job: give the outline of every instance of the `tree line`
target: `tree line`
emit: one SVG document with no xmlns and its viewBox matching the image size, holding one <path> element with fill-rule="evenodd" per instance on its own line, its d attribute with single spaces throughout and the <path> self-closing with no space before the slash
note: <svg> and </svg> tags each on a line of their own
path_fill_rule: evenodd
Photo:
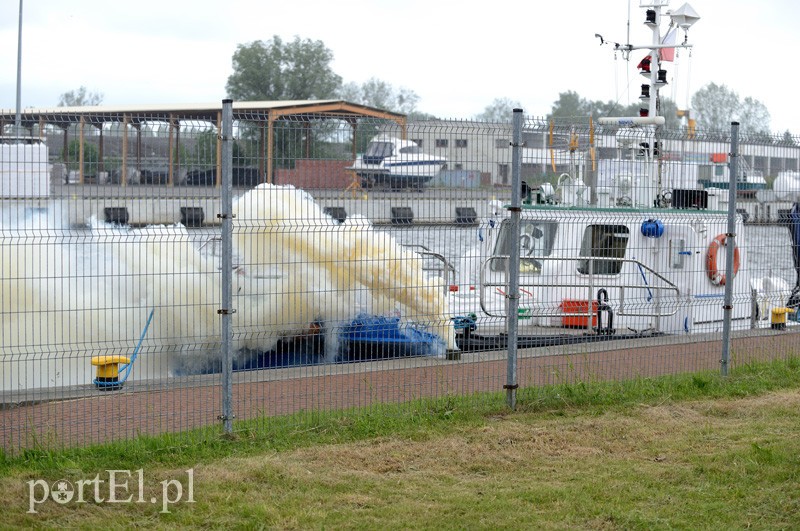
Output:
<svg viewBox="0 0 800 531">
<path fill-rule="evenodd" d="M 412 119 L 436 119 L 436 116 L 422 112 L 417 107 L 420 98 L 413 90 L 403 87 L 397 88 L 386 82 L 374 77 L 362 83 L 346 82 L 331 69 L 333 54 L 321 40 L 302 39 L 298 36 L 288 42 L 274 35 L 270 41 L 261 40 L 238 45 L 232 57 L 233 73 L 227 78 L 226 89 L 228 97 L 243 101 L 261 101 L 338 99 L 406 114 Z M 739 120 L 742 133 L 768 135 L 770 131 L 770 113 L 763 103 L 752 97 L 740 98 L 737 93 L 725 85 L 711 82 L 695 92 L 691 100 L 691 116 L 685 109 L 680 113 L 677 105 L 668 98 L 659 98 L 659 114 L 665 117 L 667 128 L 676 129 L 686 124 L 679 116 L 693 119 L 698 130 L 717 131 L 729 129 L 731 119 Z M 594 101 L 583 98 L 575 91 L 569 90 L 560 93 L 551 108 L 548 118 L 563 118 L 613 116 L 635 116 L 639 114 L 640 104 L 621 105 L 612 101 Z M 473 118 L 488 121 L 509 121 L 513 108 L 523 108 L 518 101 L 503 97 L 495 99 Z M 89 92 L 84 86 L 79 89 L 61 94 L 59 106 L 99 105 L 102 101 L 103 94 Z"/>
</svg>

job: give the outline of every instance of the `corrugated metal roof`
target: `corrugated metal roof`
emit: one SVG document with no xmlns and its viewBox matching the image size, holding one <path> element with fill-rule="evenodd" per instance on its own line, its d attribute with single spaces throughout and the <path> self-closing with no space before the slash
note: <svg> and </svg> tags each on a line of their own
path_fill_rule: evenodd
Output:
<svg viewBox="0 0 800 531">
<path fill-rule="evenodd" d="M 21 111 L 22 121 L 29 124 L 37 123 L 41 120 L 47 123 L 66 124 L 78 122 L 81 117 L 95 121 L 106 122 L 121 121 L 126 114 L 133 121 L 163 118 L 216 120 L 222 106 L 222 101 L 218 103 L 143 105 L 139 106 L 90 106 L 72 107 L 26 108 Z M 233 101 L 233 111 L 242 113 L 267 114 L 272 117 L 315 114 L 360 115 L 387 119 L 401 122 L 405 120 L 405 115 L 364 105 L 347 102 L 343 100 L 284 100 L 282 101 Z M 16 111 L 12 109 L 1 109 L 0 114 L 0 122 L 14 122 Z"/>
</svg>

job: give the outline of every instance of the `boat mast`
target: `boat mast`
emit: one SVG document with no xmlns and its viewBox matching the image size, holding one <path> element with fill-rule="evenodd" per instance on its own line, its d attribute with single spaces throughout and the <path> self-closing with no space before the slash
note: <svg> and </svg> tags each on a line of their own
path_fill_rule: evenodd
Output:
<svg viewBox="0 0 800 531">
<path fill-rule="evenodd" d="M 642 126 L 646 128 L 648 141 L 647 151 L 650 164 L 649 178 L 651 187 L 656 185 L 658 168 L 655 162 L 655 135 L 657 126 L 664 125 L 666 119 L 658 114 L 658 91 L 667 84 L 666 70 L 661 69 L 660 51 L 665 48 L 689 48 L 693 46 L 687 43 L 688 36 L 687 29 L 700 18 L 688 2 L 673 12 L 667 11 L 663 14 L 670 16 L 670 27 L 681 28 L 686 36 L 682 43 L 664 44 L 660 28 L 662 20 L 662 8 L 667 8 L 670 0 L 640 0 L 640 7 L 646 9 L 645 24 L 652 30 L 651 41 L 648 45 L 615 44 L 614 49 L 620 51 L 625 59 L 629 59 L 631 50 L 648 50 L 650 55 L 640 62 L 642 74 L 648 78 L 650 84 L 642 86 L 641 102 L 648 104 L 646 108 L 641 108 L 638 117 L 601 117 L 597 122 L 602 125 L 629 126 Z"/>
<path fill-rule="evenodd" d="M 671 26 L 676 26 L 684 30 L 685 38 L 682 43 L 676 43 L 664 44 L 660 29 L 662 18 L 662 8 L 667 7 L 670 0 L 640 0 L 640 7 L 646 9 L 645 25 L 652 30 L 651 43 L 647 45 L 639 45 L 615 43 L 614 47 L 615 51 L 620 51 L 625 59 L 629 59 L 631 50 L 648 50 L 650 65 L 641 72 L 649 76 L 649 91 L 642 94 L 641 100 L 649 99 L 649 105 L 645 112 L 640 113 L 640 118 L 650 118 L 646 120 L 641 120 L 633 118 L 601 118 L 605 125 L 642 125 L 646 124 L 663 125 L 663 120 L 658 120 L 657 109 L 657 90 L 661 88 L 667 84 L 666 71 L 660 68 L 660 50 L 667 48 L 690 48 L 694 46 L 688 43 L 688 29 L 700 18 L 694 10 L 688 3 L 673 12 L 667 10 L 664 14 L 669 16 L 671 20 Z"/>
<path fill-rule="evenodd" d="M 662 43 L 661 27 L 661 6 L 668 6 L 668 0 L 655 0 L 650 4 L 640 6 L 647 7 L 645 24 L 652 30 L 650 55 L 649 90 L 647 94 L 649 103 L 646 116 L 658 116 L 659 90 L 667 84 L 666 71 L 660 68 L 660 47 Z M 647 149 L 649 165 L 649 176 L 650 186 L 655 186 L 654 194 L 657 198 L 661 188 L 660 170 L 659 165 L 655 164 L 656 158 L 656 126 L 650 124 L 647 128 L 648 145 Z"/>
</svg>

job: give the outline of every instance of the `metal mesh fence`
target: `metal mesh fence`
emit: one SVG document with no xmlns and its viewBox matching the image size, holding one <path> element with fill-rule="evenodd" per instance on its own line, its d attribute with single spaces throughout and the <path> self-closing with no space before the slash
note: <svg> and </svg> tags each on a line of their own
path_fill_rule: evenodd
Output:
<svg viewBox="0 0 800 531">
<path fill-rule="evenodd" d="M 728 230 L 731 134 L 595 126 L 589 121 L 525 120 L 516 144 L 512 122 L 431 121 L 409 122 L 342 113 L 273 114 L 252 110 L 233 112 L 231 139 L 222 134 L 222 113 L 95 113 L 79 116 L 54 112 L 41 117 L 28 139 L 2 138 L 0 404 L 3 450 L 81 445 L 174 431 L 196 439 L 218 435 L 223 417 L 268 431 L 275 415 L 295 414 L 298 423 L 330 413 L 354 415 L 376 405 L 451 395 L 486 397 L 477 392 L 593 380 L 617 380 L 720 368 L 726 284 L 732 285 L 731 366 L 794 352 L 797 277 L 790 211 L 800 188 L 800 138 L 741 137 L 738 153 L 735 235 Z M 223 320 L 231 324 L 230 411 L 224 411 Z M 521 178 L 518 231 L 509 223 L 515 170 Z M 509 326 L 517 337 L 516 382 L 508 378 Z M 519 253 L 519 294 L 511 291 L 512 253 Z M 733 279 L 725 278 L 727 247 L 735 243 Z M 222 193 L 227 181 L 234 191 L 229 219 Z M 232 251 L 231 272 L 222 266 L 226 242 Z M 233 305 L 225 310 L 222 294 L 227 284 Z M 222 173 L 226 148 L 232 160 L 227 176 Z M 230 239 L 222 229 L 224 218 L 232 221 Z M 509 301 L 514 299 L 516 314 L 509 320 Z"/>
</svg>

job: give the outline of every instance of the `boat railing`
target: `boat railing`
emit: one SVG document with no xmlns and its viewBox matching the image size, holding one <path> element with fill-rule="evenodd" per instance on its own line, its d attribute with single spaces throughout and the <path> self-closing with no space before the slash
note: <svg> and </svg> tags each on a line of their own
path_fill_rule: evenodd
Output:
<svg viewBox="0 0 800 531">
<path fill-rule="evenodd" d="M 404 248 L 408 248 L 425 259 L 423 263 L 423 272 L 442 278 L 444 291 L 447 291 L 449 286 L 455 282 L 455 267 L 442 254 L 432 251 L 423 245 L 413 244 L 403 245 Z M 220 254 L 220 250 L 222 242 L 221 237 L 214 236 L 198 243 L 198 251 L 203 255 L 218 258 Z M 233 269 L 237 269 L 239 266 L 235 264 Z M 432 263 L 436 265 L 425 265 Z"/>
<path fill-rule="evenodd" d="M 427 274 L 432 274 L 443 279 L 443 286 L 446 292 L 450 285 L 454 283 L 455 279 L 455 267 L 448 261 L 446 257 L 441 254 L 431 250 L 423 245 L 417 244 L 404 244 L 403 247 L 411 250 L 424 258 L 430 259 L 436 266 L 425 265 L 428 261 L 423 262 L 423 271 Z"/>
<path fill-rule="evenodd" d="M 219 249 L 222 243 L 222 238 L 218 236 L 212 236 L 198 243 L 198 250 L 201 254 L 215 257 L 219 256 Z"/>
<path fill-rule="evenodd" d="M 666 292 L 673 292 L 676 297 L 680 295 L 680 289 L 672 282 L 659 273 L 637 259 L 631 259 L 608 257 L 594 257 L 526 256 L 525 260 L 537 261 L 541 264 L 547 261 L 572 262 L 588 261 L 588 273 L 582 276 L 581 282 L 554 282 L 550 279 L 545 283 L 547 288 L 564 288 L 587 289 L 587 301 L 595 301 L 595 291 L 602 288 L 607 289 L 613 288 L 619 290 L 619 301 L 615 311 L 616 315 L 624 316 L 653 317 L 657 319 L 676 315 L 678 308 L 664 310 L 661 306 L 661 295 Z M 597 260 L 618 263 L 630 263 L 643 278 L 649 273 L 664 285 L 660 285 L 646 282 L 642 284 L 622 284 L 603 282 L 608 278 L 607 274 L 599 275 L 594 273 L 594 264 Z M 506 280 L 508 276 L 507 265 L 510 257 L 506 255 L 494 255 L 484 261 L 480 270 L 480 283 L 479 298 L 482 311 L 489 316 L 506 318 L 506 312 L 490 308 L 487 299 L 487 293 L 489 289 L 499 290 L 508 289 L 508 281 L 488 281 L 486 271 L 493 261 L 503 261 Z M 585 311 L 549 310 L 545 307 L 537 309 L 526 309 L 530 316 L 545 317 L 569 317 L 584 316 L 591 317 L 595 313 L 591 305 L 587 303 Z M 643 312 L 639 310 L 640 304 L 632 304 L 629 297 L 626 302 L 626 291 L 647 292 L 647 300 L 653 303 L 654 309 Z M 521 275 L 520 290 L 531 290 L 545 284 L 528 281 L 537 275 Z M 656 329 L 660 328 L 656 322 Z"/>
</svg>

